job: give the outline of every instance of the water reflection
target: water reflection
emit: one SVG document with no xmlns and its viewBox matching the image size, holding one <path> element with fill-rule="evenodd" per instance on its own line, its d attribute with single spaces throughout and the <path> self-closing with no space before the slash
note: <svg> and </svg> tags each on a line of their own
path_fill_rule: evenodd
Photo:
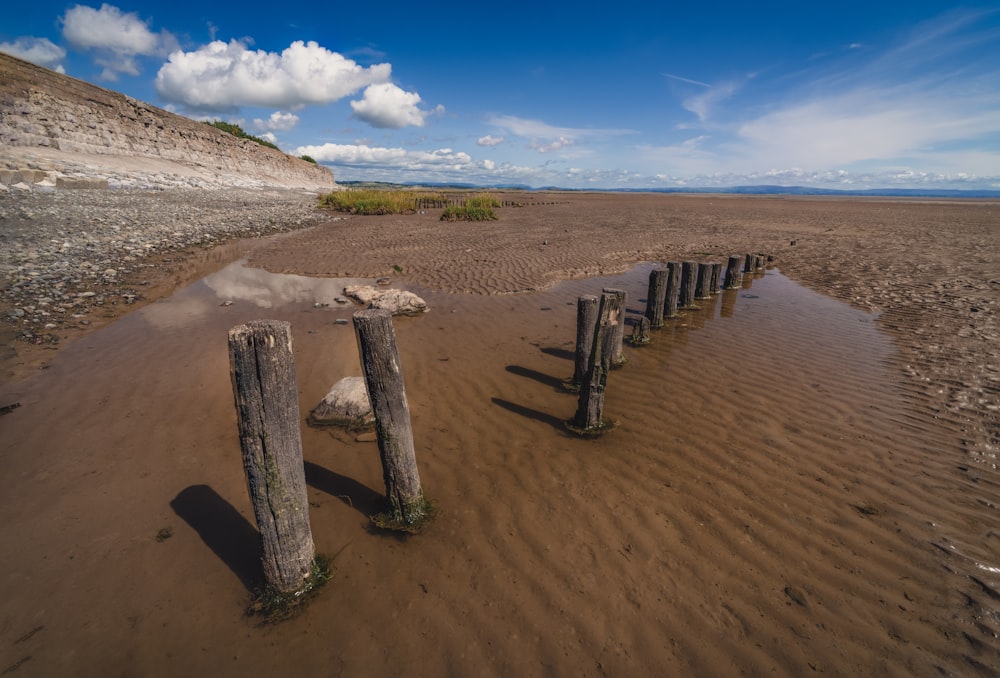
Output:
<svg viewBox="0 0 1000 678">
<path fill-rule="evenodd" d="M 263 269 L 246 266 L 246 258 L 228 265 L 157 304 L 154 311 L 145 314 L 148 321 L 156 327 L 165 328 L 188 324 L 217 311 L 219 306 L 238 306 L 274 310 L 298 304 L 325 307 L 352 312 L 358 308 L 354 303 L 343 303 L 343 289 L 351 285 L 371 285 L 375 281 L 365 278 L 322 278 L 288 274 L 275 274 Z"/>
</svg>

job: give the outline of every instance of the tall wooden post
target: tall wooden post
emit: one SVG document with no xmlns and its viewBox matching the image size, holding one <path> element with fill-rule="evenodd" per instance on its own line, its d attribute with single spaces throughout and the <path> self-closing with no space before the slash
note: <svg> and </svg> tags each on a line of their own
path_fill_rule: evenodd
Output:
<svg viewBox="0 0 1000 678">
<path fill-rule="evenodd" d="M 694 261 L 684 261 L 682 267 L 679 300 L 678 304 L 680 308 L 691 308 L 694 304 L 694 299 L 698 264 Z"/>
<path fill-rule="evenodd" d="M 302 453 L 297 388 L 289 322 L 260 320 L 234 327 L 229 333 L 230 371 L 237 414 L 241 449 L 251 502 L 261 538 L 263 571 L 266 584 L 283 596 L 291 596 L 310 588 L 315 549 L 311 533 Z"/>
<path fill-rule="evenodd" d="M 724 287 L 727 289 L 737 289 L 740 287 L 742 275 L 741 269 L 742 259 L 737 255 L 729 256 L 725 276 Z"/>
<path fill-rule="evenodd" d="M 618 306 L 621 310 L 621 319 L 613 324 L 613 345 L 611 357 L 611 363 L 612 367 L 622 367 L 627 361 L 623 353 L 624 331 L 625 325 L 624 318 L 627 296 L 625 291 L 617 288 L 607 288 L 602 290 L 603 293 L 610 293 L 616 295 Z"/>
<path fill-rule="evenodd" d="M 676 262 L 667 263 L 668 271 L 666 291 L 664 306 L 664 317 L 669 318 L 676 317 L 679 303 L 679 295 L 682 267 L 681 262 Z"/>
<path fill-rule="evenodd" d="M 650 328 L 659 328 L 663 326 L 664 322 L 664 307 L 666 298 L 667 286 L 668 270 L 663 268 L 651 270 L 649 278 L 645 316 L 649 321 Z"/>
<path fill-rule="evenodd" d="M 417 531 L 429 515 L 429 507 L 423 493 L 417 467 L 410 417 L 391 314 L 387 309 L 367 309 L 355 313 L 353 318 L 362 366 L 368 392 L 376 422 L 376 431 L 386 489 L 387 511 L 373 518 L 376 524 L 383 528 Z"/>
<path fill-rule="evenodd" d="M 721 290 L 721 284 L 722 264 L 719 262 L 711 262 L 710 291 L 711 294 L 718 294 Z"/>
<path fill-rule="evenodd" d="M 598 432 L 605 426 L 602 417 L 607 379 L 614 347 L 615 328 L 624 325 L 625 310 L 621 297 L 613 292 L 606 292 L 602 294 L 588 372 L 581 387 L 577 411 L 570 425 L 574 429 L 584 434 Z"/>
<path fill-rule="evenodd" d="M 575 364 L 574 375 L 570 385 L 579 389 L 587 374 L 593 341 L 598 320 L 599 298 L 594 295 L 583 295 L 578 298 L 577 305 L 577 329 L 575 353 Z"/>
<path fill-rule="evenodd" d="M 710 263 L 701 262 L 697 264 L 697 272 L 695 290 L 695 298 L 700 299 L 705 299 L 710 298 L 711 294 L 710 289 L 711 267 Z"/>
</svg>

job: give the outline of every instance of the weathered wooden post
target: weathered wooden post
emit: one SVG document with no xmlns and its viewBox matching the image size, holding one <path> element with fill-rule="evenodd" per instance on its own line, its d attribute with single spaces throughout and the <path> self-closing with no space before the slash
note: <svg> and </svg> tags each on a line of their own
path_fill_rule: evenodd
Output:
<svg viewBox="0 0 1000 678">
<path fill-rule="evenodd" d="M 651 328 L 661 328 L 664 323 L 664 310 L 667 288 L 668 269 L 661 268 L 652 270 L 649 275 L 649 279 L 645 314 Z"/>
<path fill-rule="evenodd" d="M 710 298 L 711 294 L 710 289 L 711 263 L 702 262 L 697 264 L 697 272 L 695 288 L 695 299 L 705 299 Z"/>
<path fill-rule="evenodd" d="M 625 291 L 617 288 L 604 288 L 601 293 L 611 293 L 617 296 L 622 316 L 621 320 L 613 325 L 614 334 L 611 361 L 611 367 L 621 367 L 627 363 L 627 359 L 624 355 L 623 351 L 624 333 L 624 317 L 626 306 L 627 297 Z"/>
<path fill-rule="evenodd" d="M 651 340 L 649 331 L 650 329 L 650 322 L 648 318 L 643 315 L 633 326 L 633 330 L 630 339 L 630 343 L 636 346 L 642 346 L 650 343 Z"/>
<path fill-rule="evenodd" d="M 577 305 L 577 328 L 575 354 L 575 366 L 573 378 L 570 383 L 570 387 L 578 389 L 585 379 L 589 366 L 589 361 L 596 327 L 598 319 L 599 299 L 596 295 L 583 295 L 578 298 Z"/>
<path fill-rule="evenodd" d="M 362 366 L 368 392 L 376 422 L 376 431 L 384 478 L 387 504 L 385 512 L 371 518 L 377 526 L 416 533 L 429 517 L 429 506 L 423 494 L 417 467 L 410 417 L 391 314 L 387 309 L 367 309 L 355 313 L 353 318 Z"/>
<path fill-rule="evenodd" d="M 315 554 L 309 519 L 306 486 L 302 453 L 297 388 L 289 322 L 269 320 L 259 320 L 234 327 L 228 335 L 232 386 L 238 418 L 239 437 L 249 493 L 261 540 L 263 573 L 266 585 L 284 597 L 293 597 L 311 587 Z"/>
<path fill-rule="evenodd" d="M 610 369 L 614 346 L 615 328 L 624 324 L 625 309 L 620 296 L 613 291 L 606 291 L 602 294 L 587 376 L 581 386 L 577 412 L 569 424 L 570 429 L 583 434 L 593 434 L 601 431 L 606 425 L 602 418 L 605 393 L 608 373 Z"/>
<path fill-rule="evenodd" d="M 753 272 L 754 268 L 754 259 L 752 253 L 745 254 L 745 259 L 744 272 Z"/>
<path fill-rule="evenodd" d="M 685 261 L 682 265 L 679 299 L 678 303 L 680 308 L 690 308 L 694 306 L 694 299 L 698 264 L 694 261 Z"/>
<path fill-rule="evenodd" d="M 740 287 L 742 275 L 741 268 L 741 258 L 737 255 L 729 256 L 725 276 L 724 287 L 727 289 L 737 289 Z"/>
<path fill-rule="evenodd" d="M 719 262 L 711 262 L 711 267 L 712 267 L 710 279 L 710 293 L 714 295 L 719 293 L 721 290 L 721 284 L 722 264 Z"/>
<path fill-rule="evenodd" d="M 682 268 L 681 262 L 667 262 L 668 271 L 666 292 L 664 306 L 664 317 L 669 318 L 676 317 L 678 308 L 680 284 Z"/>
</svg>

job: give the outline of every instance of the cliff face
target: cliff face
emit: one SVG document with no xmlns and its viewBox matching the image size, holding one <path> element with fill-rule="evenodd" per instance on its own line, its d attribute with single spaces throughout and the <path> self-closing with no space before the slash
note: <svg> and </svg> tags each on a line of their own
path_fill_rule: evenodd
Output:
<svg viewBox="0 0 1000 678">
<path fill-rule="evenodd" d="M 216 187 L 286 187 L 322 191 L 334 190 L 334 176 L 329 169 L 234 136 L 210 126 L 0 53 L 0 183 L 43 183 L 69 185 L 143 187 L 193 186 Z"/>
</svg>

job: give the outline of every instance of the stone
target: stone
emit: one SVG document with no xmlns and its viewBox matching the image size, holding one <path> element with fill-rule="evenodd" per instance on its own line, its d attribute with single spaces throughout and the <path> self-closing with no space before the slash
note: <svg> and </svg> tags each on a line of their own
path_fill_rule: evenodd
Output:
<svg viewBox="0 0 1000 678">
<path fill-rule="evenodd" d="M 340 426 L 355 430 L 369 429 L 374 425 L 374 416 L 363 377 L 345 377 L 333 385 L 323 399 L 310 413 L 307 420 L 311 426 Z"/>
<path fill-rule="evenodd" d="M 393 315 L 418 315 L 429 310 L 425 301 L 414 293 L 393 288 L 381 289 L 371 286 L 349 286 L 344 289 L 344 295 L 370 308 L 388 310 Z"/>
</svg>

